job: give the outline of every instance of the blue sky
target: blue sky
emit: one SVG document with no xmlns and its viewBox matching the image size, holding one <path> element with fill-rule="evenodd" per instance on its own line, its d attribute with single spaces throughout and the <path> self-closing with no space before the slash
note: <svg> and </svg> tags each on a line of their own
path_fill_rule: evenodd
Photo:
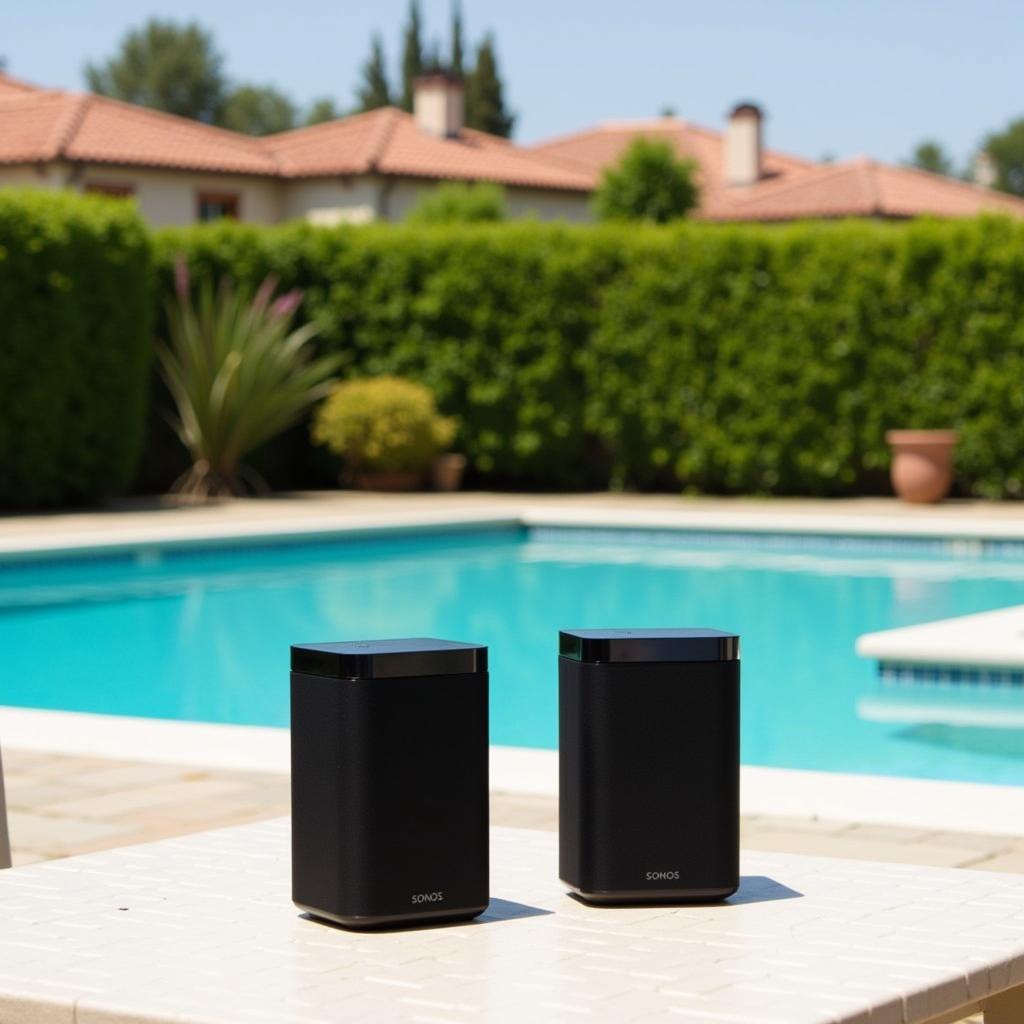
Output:
<svg viewBox="0 0 1024 1024">
<path fill-rule="evenodd" d="M 602 120 L 654 116 L 667 104 L 697 123 L 719 128 L 729 107 L 738 99 L 754 99 L 766 108 L 768 145 L 809 157 L 867 155 L 898 161 L 924 136 L 938 137 L 962 161 L 986 133 L 1024 114 L 1024 90 L 1020 73 L 1024 26 L 1019 4 L 1002 0 L 801 0 L 692 2 L 684 0 L 462 0 L 470 40 L 493 29 L 513 109 L 519 113 L 516 138 L 527 142 L 575 130 Z M 398 36 L 408 0 L 288 0 L 284 3 L 179 0 L 174 4 L 127 0 L 39 0 L 32 2 L 9 1 L 0 15 L 0 51 L 12 73 L 44 85 L 81 87 L 83 62 L 110 54 L 124 30 L 151 15 L 181 19 L 195 18 L 214 31 L 233 79 L 273 83 L 303 102 L 327 93 L 348 104 L 373 30 L 383 32 L 391 61 L 397 63 Z M 423 0 L 428 34 L 447 39 L 449 0 Z"/>
</svg>

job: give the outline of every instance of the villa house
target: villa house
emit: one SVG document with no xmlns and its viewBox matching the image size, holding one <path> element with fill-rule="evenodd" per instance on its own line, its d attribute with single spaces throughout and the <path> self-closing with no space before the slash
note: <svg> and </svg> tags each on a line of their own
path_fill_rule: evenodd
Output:
<svg viewBox="0 0 1024 1024">
<path fill-rule="evenodd" d="M 531 146 L 529 152 L 579 173 L 598 176 L 603 168 L 616 162 L 636 136 L 665 140 L 680 156 L 695 161 L 700 188 L 700 204 L 695 216 L 704 220 L 765 221 L 847 217 L 905 218 L 923 215 L 946 217 L 968 216 L 988 211 L 1024 216 L 1024 200 L 974 184 L 907 167 L 889 165 L 865 158 L 832 163 L 815 162 L 765 149 L 763 142 L 763 114 L 757 106 L 745 102 L 732 111 L 725 132 L 719 133 L 673 117 L 645 121 L 608 124 Z"/>
<path fill-rule="evenodd" d="M 604 168 L 617 160 L 637 135 L 662 139 L 697 164 L 702 199 L 696 215 L 700 219 L 766 221 L 852 216 L 902 218 L 923 214 L 965 216 L 989 210 L 1024 216 L 1024 200 L 922 171 L 863 160 L 821 164 L 764 148 L 763 117 L 758 107 L 743 103 L 732 112 L 724 132 L 715 132 L 675 118 L 610 124 L 528 147 L 464 127 L 462 84 L 440 73 L 417 80 L 412 114 L 390 107 L 284 133 L 257 138 L 91 94 L 38 88 L 0 73 L 0 186 L 67 188 L 134 198 L 147 219 L 155 225 L 184 224 L 226 216 L 262 224 L 300 218 L 319 224 L 401 220 L 422 196 L 444 181 L 491 182 L 504 186 L 510 215 L 574 221 L 590 220 L 590 199 Z"/>
<path fill-rule="evenodd" d="M 184 224 L 225 216 L 266 224 L 301 217 L 320 224 L 401 219 L 423 194 L 442 181 L 487 181 L 503 185 L 511 215 L 573 220 L 586 219 L 594 175 L 566 169 L 508 141 L 462 126 L 462 86 L 439 74 L 418 80 L 413 115 L 390 107 L 268 137 L 257 138 L 87 93 L 40 89 L 0 74 L 0 186 L 63 187 L 135 198 L 147 219 L 155 225 Z"/>
</svg>

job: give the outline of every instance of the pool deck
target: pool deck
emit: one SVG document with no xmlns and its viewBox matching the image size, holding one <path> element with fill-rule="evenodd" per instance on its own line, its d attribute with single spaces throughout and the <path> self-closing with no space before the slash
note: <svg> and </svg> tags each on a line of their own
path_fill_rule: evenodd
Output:
<svg viewBox="0 0 1024 1024">
<path fill-rule="evenodd" d="M 236 771 L 98 758 L 77 757 L 4 748 L 5 771 L 15 865 L 144 842 L 211 828 L 272 818 L 289 812 L 288 778 L 285 774 Z M 748 849 L 828 855 L 853 858 L 1024 873 L 1024 838 L 995 835 L 918 829 L 829 820 L 746 816 L 742 822 L 742 844 Z M 554 831 L 557 826 L 557 802 L 553 797 L 499 792 L 491 794 L 492 824 Z"/>
<path fill-rule="evenodd" d="M 64 551 L 84 546 L 107 548 L 140 543 L 193 543 L 225 538 L 302 534 L 447 523 L 490 522 L 572 523 L 576 525 L 644 527 L 658 526 L 708 530 L 1003 539 L 1024 541 L 1024 503 L 1000 503 L 966 500 L 931 506 L 909 506 L 892 499 L 874 498 L 824 500 L 684 497 L 675 495 L 593 494 L 519 494 L 482 492 L 390 494 L 339 491 L 282 494 L 266 498 L 234 500 L 207 506 L 183 507 L 156 500 L 123 502 L 104 510 L 0 516 L 0 556 L 23 553 Z"/>
</svg>

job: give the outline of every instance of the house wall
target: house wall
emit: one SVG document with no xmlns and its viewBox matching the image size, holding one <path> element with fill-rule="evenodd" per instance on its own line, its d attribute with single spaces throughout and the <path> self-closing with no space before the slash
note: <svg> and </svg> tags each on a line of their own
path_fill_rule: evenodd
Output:
<svg viewBox="0 0 1024 1024">
<path fill-rule="evenodd" d="M 133 189 L 134 198 L 147 221 L 154 226 L 191 224 L 197 221 L 199 192 L 238 194 L 239 200 L 239 220 L 270 224 L 281 219 L 282 184 L 276 180 L 233 175 L 179 173 L 146 169 L 116 168 L 99 165 L 50 164 L 37 169 L 31 166 L 0 166 L 0 187 L 60 188 L 70 187 L 83 191 L 90 185 L 128 186 Z"/>
<path fill-rule="evenodd" d="M 0 166 L 0 188 L 8 187 L 13 188 L 56 188 L 63 187 L 66 182 L 66 171 L 60 166 L 52 164 L 38 166 Z"/>
<path fill-rule="evenodd" d="M 275 180 L 246 176 L 215 174 L 200 174 L 132 168 L 114 168 L 98 165 L 86 165 L 76 168 L 75 185 L 84 191 L 89 185 L 127 185 L 133 188 L 135 198 L 143 215 L 154 226 L 194 224 L 198 218 L 198 195 L 203 192 L 236 194 L 239 200 L 238 220 L 257 223 L 273 223 L 281 218 L 281 183 Z"/>
<path fill-rule="evenodd" d="M 592 219 L 589 208 L 589 194 L 565 191 L 530 189 L 509 186 L 505 188 L 507 206 L 510 218 L 534 217 L 543 221 L 560 220 L 584 222 Z M 385 204 L 386 213 L 382 219 L 394 221 L 402 220 L 423 196 L 435 190 L 439 183 L 433 180 L 392 179 Z"/>
<path fill-rule="evenodd" d="M 564 191 L 560 192 L 515 188 L 506 188 L 507 207 L 511 218 L 519 218 L 534 217 L 540 220 L 565 220 L 571 222 L 589 222 L 594 219 L 590 207 L 591 197 L 590 193 Z"/>
<path fill-rule="evenodd" d="M 439 187 L 436 180 L 403 179 L 368 175 L 354 178 L 298 179 L 284 182 L 283 219 L 304 218 L 318 224 L 351 223 L 367 223 L 375 220 L 400 221 L 426 196 Z M 509 215 L 514 218 L 535 217 L 541 220 L 564 220 L 578 222 L 591 220 L 588 194 L 508 187 L 506 193 Z"/>
<path fill-rule="evenodd" d="M 236 175 L 198 174 L 147 169 L 117 168 L 95 165 L 76 166 L 53 164 L 42 167 L 0 167 L 0 186 L 54 188 L 70 185 L 82 190 L 91 185 L 130 186 L 143 216 L 154 226 L 196 223 L 199 192 L 233 193 L 239 195 L 239 220 L 267 224 L 302 218 L 316 224 L 367 223 L 376 220 L 401 221 L 417 203 L 439 185 L 435 180 L 402 179 L 368 175 L 346 178 L 297 179 L 281 181 Z M 540 220 L 590 221 L 588 194 L 508 187 L 505 192 L 511 218 L 535 217 Z"/>
<path fill-rule="evenodd" d="M 348 178 L 295 179 L 282 183 L 282 220 L 302 218 L 314 223 L 328 226 L 339 223 L 366 223 L 376 220 L 382 180 L 364 176 Z"/>
</svg>

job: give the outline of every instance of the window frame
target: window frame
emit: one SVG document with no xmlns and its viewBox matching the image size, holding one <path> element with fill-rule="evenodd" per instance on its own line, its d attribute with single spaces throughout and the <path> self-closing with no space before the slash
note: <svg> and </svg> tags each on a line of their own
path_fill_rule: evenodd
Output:
<svg viewBox="0 0 1024 1024">
<path fill-rule="evenodd" d="M 204 190 L 196 191 L 196 223 L 207 223 L 222 219 L 240 220 L 241 206 L 241 193 L 222 190 Z M 202 216 L 203 205 L 207 203 L 218 203 L 230 208 L 229 212 L 221 213 L 218 217 L 206 218 Z"/>
</svg>

